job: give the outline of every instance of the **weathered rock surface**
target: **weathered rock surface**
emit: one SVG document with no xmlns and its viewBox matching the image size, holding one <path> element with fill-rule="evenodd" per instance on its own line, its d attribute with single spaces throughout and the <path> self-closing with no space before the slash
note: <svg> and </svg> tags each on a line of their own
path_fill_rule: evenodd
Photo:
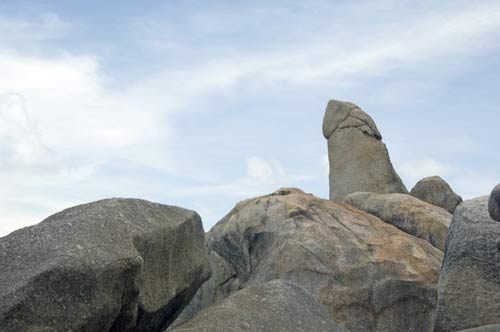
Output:
<svg viewBox="0 0 500 332">
<path fill-rule="evenodd" d="M 500 324 L 494 324 L 496 325 L 491 325 L 483 326 L 475 328 L 459 331 L 460 332 L 499 332 L 500 330 Z"/>
<path fill-rule="evenodd" d="M 488 206 L 488 210 L 490 215 L 493 220 L 498 221 L 500 222 L 500 184 L 498 184 L 492 191 L 489 199 Z"/>
<path fill-rule="evenodd" d="M 300 285 L 316 296 L 328 309 L 333 320 L 343 325 L 347 331 L 432 331 L 437 294 L 435 288 L 443 253 L 427 242 L 407 234 L 373 216 L 343 204 L 317 198 L 296 189 L 282 189 L 273 194 L 241 202 L 207 234 L 207 248 L 213 276 L 201 288 L 183 319 L 187 319 L 206 306 L 219 301 L 236 291 L 274 279 L 281 279 Z"/>
<path fill-rule="evenodd" d="M 494 221 L 489 215 L 487 207 L 488 203 L 488 196 L 483 197 L 463 202 L 456 210 L 451 224 L 443 263 L 438 285 L 438 302 L 435 332 L 456 331 L 500 322 L 500 223 Z"/>
<path fill-rule="evenodd" d="M 55 214 L 36 225 L 16 231 L 0 239 L 0 331 L 6 332 L 115 331 L 160 331 L 172 321 L 208 276 L 204 247 L 204 233 L 199 216 L 194 212 L 180 208 L 131 199 L 108 199 L 74 207 Z"/>
<path fill-rule="evenodd" d="M 382 220 L 399 228 L 407 233 L 423 239 L 427 241 L 440 250 L 444 251 L 449 226 L 453 216 L 445 210 L 432 204 L 427 203 L 409 195 L 402 194 L 354 193 L 347 196 L 344 201 L 345 203 L 376 216 Z"/>
<path fill-rule="evenodd" d="M 462 198 L 454 192 L 447 182 L 437 175 L 420 180 L 412 189 L 410 194 L 426 202 L 440 207 L 453 214 L 457 206 L 462 202 Z"/>
<path fill-rule="evenodd" d="M 336 201 L 342 201 L 348 194 L 356 192 L 399 193 L 407 193 L 407 189 L 394 169 L 391 162 L 385 145 L 381 140 L 381 135 L 371 117 L 353 103 L 331 100 L 327 106 L 323 122 L 323 133 L 328 142 L 328 151 L 330 166 L 330 199 Z"/>
<path fill-rule="evenodd" d="M 311 332 L 340 332 L 344 329 L 332 320 L 326 308 L 317 301 L 314 296 L 297 285 L 279 280 L 274 280 L 238 291 L 220 302 L 204 310 L 193 319 L 173 329 L 172 332 L 218 332 L 222 331 L 229 332 L 253 331 L 266 332 Z"/>
</svg>

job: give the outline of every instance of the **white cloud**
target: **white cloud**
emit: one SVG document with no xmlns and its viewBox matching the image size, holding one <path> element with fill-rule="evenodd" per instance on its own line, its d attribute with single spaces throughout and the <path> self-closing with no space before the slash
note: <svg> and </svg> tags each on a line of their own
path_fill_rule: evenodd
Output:
<svg viewBox="0 0 500 332">
<path fill-rule="evenodd" d="M 280 164 L 276 160 L 268 161 L 261 158 L 253 156 L 247 159 L 247 172 L 249 177 L 254 180 L 261 182 L 266 182 L 283 177 L 286 173 Z"/>
<path fill-rule="evenodd" d="M 0 169 L 6 167 L 9 163 L 17 164 L 21 164 L 46 161 L 48 155 L 48 151 L 41 141 L 36 125 L 32 122 L 26 110 L 25 100 L 20 95 L 12 94 L 0 95 L 0 140 L 2 144 L 0 147 Z"/>
<path fill-rule="evenodd" d="M 442 162 L 435 160 L 431 158 L 424 158 L 422 159 L 414 160 L 403 163 L 400 169 L 401 174 L 404 178 L 408 179 L 412 182 L 417 181 L 425 177 L 433 176 L 437 175 L 443 177 L 450 175 L 454 171 L 453 167 Z"/>
<path fill-rule="evenodd" d="M 41 57 L 33 56 L 26 56 L 5 51 L 0 53 L 0 73 L 2 77 L 0 84 L 0 90 L 19 92 L 19 94 L 28 96 L 39 99 L 44 98 L 49 101 L 58 102 L 66 102 L 76 97 L 81 97 L 98 94 L 100 87 L 97 59 L 89 56 L 76 56 L 68 55 L 62 56 L 56 59 L 45 59 Z"/>
<path fill-rule="evenodd" d="M 0 35 L 2 35 L 2 39 L 0 41 L 0 46 L 12 46 L 16 47 L 25 46 L 38 46 L 36 43 L 44 41 L 51 40 L 63 37 L 69 33 L 74 26 L 70 23 L 64 20 L 56 13 L 47 12 L 39 15 L 33 19 L 28 20 L 26 19 L 2 15 L 0 15 Z M 29 45 L 32 43 L 36 45 Z"/>
<path fill-rule="evenodd" d="M 35 54 L 22 54 L 0 45 L 0 167 L 0 202 L 2 213 L 0 220 L 0 235 L 25 225 L 32 215 L 30 224 L 40 221 L 40 217 L 86 200 L 94 199 L 100 195 L 92 192 L 88 198 L 74 190 L 76 185 L 85 181 L 97 191 L 101 190 L 96 175 L 102 166 L 126 163 L 128 168 L 144 166 L 167 169 L 169 161 L 167 156 L 169 128 L 168 119 L 163 116 L 169 112 L 169 100 L 162 100 L 162 93 L 148 85 L 126 86 L 120 92 L 105 86 L 106 78 L 101 71 L 98 59 L 94 56 L 65 54 L 55 57 L 46 57 Z M 53 17 L 48 17 L 43 24 L 56 26 L 59 22 Z M 149 93 L 156 94 L 155 99 L 145 97 Z M 18 30 L 24 29 L 19 23 Z"/>
<path fill-rule="evenodd" d="M 468 169 L 462 165 L 450 165 L 441 161 L 435 160 L 431 158 L 424 158 L 403 163 L 398 171 L 403 178 L 408 183 L 414 184 L 423 178 L 437 175 L 443 178 L 450 184 L 453 189 L 465 199 L 469 199 L 489 194 L 494 186 L 498 183 L 499 179 L 497 174 L 493 173 L 489 170 L 485 169 L 482 173 L 474 169 Z"/>
<path fill-rule="evenodd" d="M 255 156 L 246 158 L 246 174 L 240 178 L 232 179 L 228 179 L 221 183 L 212 183 L 202 184 L 190 187 L 186 187 L 169 190 L 169 195 L 174 196 L 197 196 L 209 194 L 220 194 L 226 196 L 244 198 L 263 194 L 271 192 L 281 187 L 287 187 L 296 185 L 316 177 L 318 175 L 298 174 L 291 174 L 287 172 L 280 162 L 275 159 L 271 159 L 267 160 L 263 158 Z"/>
<path fill-rule="evenodd" d="M 159 77 L 170 78 L 174 77 L 179 79 L 184 92 L 195 91 L 225 90 L 245 79 L 258 84 L 275 84 L 279 82 L 294 84 L 317 84 L 325 82 L 341 84 L 346 81 L 352 82 L 367 75 L 380 73 L 405 64 L 433 60 L 451 55 L 455 57 L 473 53 L 490 46 L 489 40 L 500 28 L 500 5 L 496 3 L 486 3 L 481 5 L 466 6 L 452 11 L 413 17 L 400 22 L 379 27 L 372 37 L 369 28 L 364 30 L 365 36 L 357 36 L 348 41 L 336 37 L 337 32 L 327 29 L 310 40 L 301 40 L 297 48 L 280 48 L 280 44 L 275 49 L 261 52 L 256 51 L 239 53 L 232 52 L 231 55 L 222 59 L 204 58 L 190 69 L 183 72 L 167 71 L 159 74 Z M 173 44 L 169 38 L 165 43 Z"/>
</svg>

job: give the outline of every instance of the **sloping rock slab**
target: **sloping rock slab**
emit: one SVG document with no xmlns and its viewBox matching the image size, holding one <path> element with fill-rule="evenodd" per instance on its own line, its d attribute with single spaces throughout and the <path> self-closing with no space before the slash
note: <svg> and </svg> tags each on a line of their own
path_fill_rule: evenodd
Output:
<svg viewBox="0 0 500 332">
<path fill-rule="evenodd" d="M 438 285 L 438 292 L 439 296 L 435 332 L 441 332 L 456 331 L 500 322 L 500 224 L 491 218 L 488 212 L 488 196 L 466 201 L 456 209 L 450 228 L 442 269 Z"/>
<path fill-rule="evenodd" d="M 317 301 L 314 296 L 297 285 L 279 280 L 275 280 L 252 287 L 248 287 L 233 294 L 220 302 L 204 310 L 193 319 L 173 329 L 172 332 L 238 332 L 245 331 L 276 332 L 280 331 L 293 332 L 337 332 L 344 331 L 342 327 L 332 320 L 326 308 Z"/>
<path fill-rule="evenodd" d="M 453 214 L 457 206 L 462 202 L 462 198 L 454 192 L 448 183 L 438 176 L 431 176 L 433 177 L 428 177 L 421 180 L 412 188 L 411 195 L 416 197 L 419 199 L 442 208 Z"/>
<path fill-rule="evenodd" d="M 427 241 L 440 250 L 444 251 L 449 226 L 451 222 L 452 215 L 445 210 L 432 204 L 427 203 L 409 195 L 402 194 L 353 193 L 345 198 L 344 203 L 348 204 L 352 206 L 376 216 L 382 220 L 399 228 L 407 233 L 423 239 Z"/>
<path fill-rule="evenodd" d="M 160 331 L 172 321 L 208 276 L 204 248 L 204 233 L 199 216 L 194 211 L 133 199 L 108 199 L 78 206 L 62 211 L 33 226 L 16 231 L 0 239 L 0 331 L 6 332 L 33 331 L 55 332 L 66 331 Z"/>
<path fill-rule="evenodd" d="M 296 189 L 282 189 L 270 195 L 241 202 L 207 234 L 207 248 L 213 276 L 199 291 L 188 311 L 191 316 L 197 311 L 226 297 L 236 291 L 274 279 L 286 280 L 302 286 L 317 297 L 328 309 L 334 321 L 344 325 L 347 331 L 432 331 L 437 294 L 435 288 L 443 253 L 427 242 L 407 234 L 373 216 L 343 204 L 317 198 Z"/>
</svg>

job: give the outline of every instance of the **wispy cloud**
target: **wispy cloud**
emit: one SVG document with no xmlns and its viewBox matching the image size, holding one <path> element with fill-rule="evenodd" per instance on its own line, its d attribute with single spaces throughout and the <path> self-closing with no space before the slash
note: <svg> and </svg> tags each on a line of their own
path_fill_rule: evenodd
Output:
<svg viewBox="0 0 500 332">
<path fill-rule="evenodd" d="M 428 13 L 411 17 L 396 23 L 388 22 L 371 31 L 369 26 L 365 25 L 359 36 L 348 40 L 336 31 L 336 25 L 321 32 L 314 31 L 314 38 L 309 37 L 296 41 L 295 46 L 278 44 L 263 51 L 254 50 L 232 51 L 221 59 L 220 54 L 200 58 L 198 63 L 182 73 L 183 80 L 188 90 L 193 91 L 194 85 L 199 88 L 223 89 L 232 86 L 242 80 L 250 80 L 258 83 L 271 85 L 277 82 L 284 82 L 292 84 L 316 84 L 334 79 L 340 83 L 344 80 L 351 82 L 369 75 L 379 73 L 412 63 L 433 60 L 440 57 L 455 56 L 462 56 L 480 51 L 492 46 L 489 42 L 490 38 L 496 36 L 500 26 L 500 4 L 492 2 L 459 7 L 447 12 Z M 245 21 L 255 19 L 251 14 L 240 14 L 228 20 L 227 17 L 213 17 L 203 20 L 203 26 L 212 26 L 217 31 L 223 31 L 222 27 L 230 29 L 236 19 Z M 180 48 L 189 46 L 156 35 L 155 45 L 165 42 Z M 159 74 L 159 77 L 175 76 L 180 73 L 168 71 Z M 375 4 L 365 8 L 366 12 L 375 11 L 380 5 Z M 195 16 L 194 22 L 201 22 L 199 17 Z M 336 6 L 330 6 L 329 11 L 333 12 Z M 296 13 L 289 14 L 292 18 Z"/>
<path fill-rule="evenodd" d="M 414 160 L 405 162 L 400 169 L 401 175 L 412 183 L 414 183 L 422 178 L 427 177 L 438 175 L 444 177 L 454 173 L 455 171 L 453 167 L 442 162 L 435 160 L 431 158 L 426 158 L 424 159 Z"/>
<path fill-rule="evenodd" d="M 0 33 L 3 37 L 0 41 L 0 46 L 22 47 L 27 46 L 28 43 L 34 43 L 61 38 L 67 35 L 74 26 L 60 17 L 57 13 L 46 12 L 48 13 L 43 13 L 34 19 L 30 19 L 0 15 Z"/>
<path fill-rule="evenodd" d="M 198 196 L 218 194 L 237 199 L 259 195 L 276 190 L 280 187 L 298 186 L 302 183 L 313 178 L 317 178 L 317 175 L 303 174 L 292 174 L 286 170 L 278 160 L 274 159 L 268 160 L 257 156 L 253 156 L 246 159 L 246 174 L 242 177 L 234 179 L 228 179 L 222 183 L 212 183 L 200 184 L 193 186 L 186 186 L 182 188 L 172 189 L 169 190 L 169 195 L 176 196 L 190 196 L 194 197 Z"/>
</svg>

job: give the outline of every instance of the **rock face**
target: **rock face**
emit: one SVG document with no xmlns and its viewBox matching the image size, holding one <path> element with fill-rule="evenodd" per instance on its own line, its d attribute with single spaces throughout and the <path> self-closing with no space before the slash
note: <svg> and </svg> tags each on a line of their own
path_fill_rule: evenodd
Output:
<svg viewBox="0 0 500 332">
<path fill-rule="evenodd" d="M 275 279 L 290 281 L 308 290 L 328 309 L 333 320 L 344 326 L 347 331 L 432 331 L 437 294 L 435 288 L 443 253 L 423 240 L 407 234 L 373 216 L 343 204 L 317 198 L 296 189 L 282 189 L 273 194 L 241 202 L 207 234 L 207 248 L 213 276 L 199 290 L 186 316 L 191 316 L 208 305 L 215 303 L 239 290 Z"/>
<path fill-rule="evenodd" d="M 420 200 L 412 196 L 404 194 L 388 194 L 366 193 L 353 193 L 345 198 L 344 203 L 345 203 L 376 216 L 382 220 L 399 228 L 407 233 L 423 239 L 427 241 L 440 250 L 444 251 L 449 226 L 452 219 L 452 215 L 443 209 Z"/>
<path fill-rule="evenodd" d="M 489 199 L 488 208 L 489 213 L 492 219 L 500 222 L 500 184 L 498 184 L 492 191 Z"/>
<path fill-rule="evenodd" d="M 500 322 L 500 224 L 491 219 L 488 213 L 488 196 L 463 202 L 456 210 L 453 217 L 446 246 L 445 255 L 438 285 L 438 302 L 435 332 L 456 331 Z"/>
<path fill-rule="evenodd" d="M 459 331 L 460 332 L 496 332 L 500 331 L 500 324 L 494 324 L 496 325 L 491 325 L 483 326 L 475 328 Z"/>
<path fill-rule="evenodd" d="M 454 192 L 447 182 L 437 175 L 420 180 L 411 191 L 411 195 L 412 195 L 426 202 L 440 207 L 453 214 L 457 206 L 462 202 L 462 198 Z"/>
<path fill-rule="evenodd" d="M 132 199 L 109 199 L 74 207 L 55 214 L 36 225 L 16 231 L 0 239 L 0 330 L 5 332 L 32 331 L 56 332 L 61 331 L 161 331 L 174 319 L 208 276 L 206 261 L 204 253 L 204 234 L 200 218 L 196 213 L 184 209 Z"/>
<path fill-rule="evenodd" d="M 172 332 L 218 332 L 222 331 L 229 332 L 253 331 L 266 332 L 277 332 L 281 331 L 292 332 L 340 332 L 344 329 L 334 322 L 329 315 L 327 309 L 316 300 L 313 295 L 296 285 L 279 280 L 269 282 L 246 288 L 237 292 L 220 302 L 203 311 L 193 319 L 173 329 Z"/>
<path fill-rule="evenodd" d="M 381 135 L 371 117 L 353 103 L 331 100 L 327 106 L 323 122 L 323 133 L 328 142 L 328 151 L 330 166 L 330 199 L 336 201 L 342 201 L 348 194 L 356 192 L 399 193 L 408 193 L 406 188 L 392 166 L 386 146 L 381 140 Z"/>
</svg>

